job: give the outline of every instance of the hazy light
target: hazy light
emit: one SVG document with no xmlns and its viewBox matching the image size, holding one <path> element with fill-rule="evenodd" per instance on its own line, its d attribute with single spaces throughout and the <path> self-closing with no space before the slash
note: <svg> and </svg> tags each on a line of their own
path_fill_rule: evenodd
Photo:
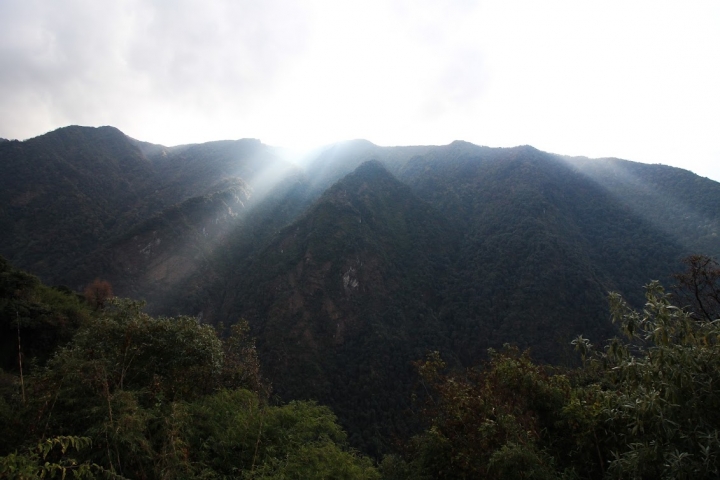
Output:
<svg viewBox="0 0 720 480">
<path fill-rule="evenodd" d="M 720 119 L 720 2 L 710 0 L 689 2 L 604 0 L 587 2 L 511 0 L 437 2 L 429 0 L 318 0 L 216 1 L 205 4 L 183 0 L 171 2 L 128 0 L 101 5 L 81 0 L 9 0 L 0 4 L 0 137 L 27 138 L 67 124 L 114 125 L 135 138 L 168 145 L 244 137 L 259 138 L 266 144 L 304 149 L 350 138 L 365 138 L 379 145 L 445 144 L 457 139 L 490 146 L 529 144 L 543 150 L 570 155 L 609 156 L 681 166 L 720 180 L 720 148 L 716 140 Z"/>
</svg>

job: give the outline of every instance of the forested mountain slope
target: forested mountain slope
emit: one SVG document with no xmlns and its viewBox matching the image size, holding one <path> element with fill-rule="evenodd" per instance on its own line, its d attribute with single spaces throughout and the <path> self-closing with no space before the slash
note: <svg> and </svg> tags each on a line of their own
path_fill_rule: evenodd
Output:
<svg viewBox="0 0 720 480">
<path fill-rule="evenodd" d="M 208 311 L 208 318 L 246 317 L 256 330 L 262 359 L 281 396 L 317 399 L 331 405 L 365 448 L 373 451 L 375 439 L 405 432 L 413 426 L 393 423 L 391 418 L 402 418 L 415 381 L 411 363 L 425 352 L 438 350 L 457 365 L 471 365 L 485 357 L 487 348 L 509 343 L 532 348 L 536 358 L 557 363 L 572 360 L 570 341 L 579 334 L 602 339 L 613 335 L 606 298 L 608 290 L 624 291 L 637 300 L 638 286 L 654 278 L 668 279 L 686 252 L 679 244 L 597 184 L 554 156 L 526 147 L 499 151 L 488 150 L 487 158 L 459 155 L 451 160 L 415 157 L 404 165 L 404 170 L 435 171 L 434 178 L 416 174 L 409 187 L 398 181 L 378 162 L 368 161 L 331 187 L 301 218 L 280 232 L 227 289 L 220 310 Z M 372 432 L 390 425 L 398 431 Z"/>
<path fill-rule="evenodd" d="M 62 280 L 60 273 L 73 268 L 72 262 L 108 238 L 111 233 L 131 227 L 134 221 L 159 207 L 146 199 L 155 181 L 156 175 L 151 163 L 133 148 L 121 132 L 111 127 L 92 129 L 67 127 L 26 142 L 3 142 L 0 147 L 0 164 L 4 173 L 0 177 L 0 251 L 15 263 L 38 272 L 55 282 Z"/>
<path fill-rule="evenodd" d="M 244 317 L 255 327 L 261 357 L 279 395 L 284 398 L 311 398 L 330 403 L 343 420 L 351 425 L 368 427 L 352 432 L 364 437 L 352 440 L 378 453 L 379 430 L 386 439 L 396 428 L 405 433 L 409 429 L 400 413 L 409 406 L 413 383 L 412 361 L 423 356 L 427 345 L 441 345 L 449 351 L 448 328 L 435 316 L 449 271 L 452 246 L 447 237 L 448 224 L 431 206 L 417 198 L 408 187 L 397 180 L 379 162 L 367 162 L 333 186 L 298 220 L 281 231 L 247 268 L 238 272 L 219 312 L 211 312 L 210 316 L 223 318 Z"/>
<path fill-rule="evenodd" d="M 601 161 L 575 157 L 564 159 L 593 181 L 597 183 L 640 216 L 673 238 L 686 249 L 703 252 L 715 256 L 720 256 L 720 244 L 717 237 L 720 233 L 720 183 L 714 182 L 685 170 L 662 165 L 646 165 L 619 159 L 605 159 Z"/>
<path fill-rule="evenodd" d="M 407 180 L 419 195 L 430 200 L 461 234 L 454 271 L 443 314 L 458 322 L 457 335 L 466 345 L 457 350 L 467 352 L 466 360 L 476 356 L 489 344 L 496 345 L 511 341 L 521 345 L 540 347 L 538 354 L 548 359 L 558 360 L 557 345 L 578 331 L 608 335 L 602 319 L 606 318 L 605 293 L 611 289 L 632 293 L 633 285 L 642 284 L 651 278 L 663 278 L 676 269 L 683 252 L 673 237 L 669 237 L 595 182 L 583 176 L 555 156 L 527 147 L 510 149 L 478 149 L 478 156 L 459 155 L 449 162 L 434 158 L 415 159 L 430 174 L 416 173 Z"/>
<path fill-rule="evenodd" d="M 485 357 L 487 348 L 508 342 L 532 349 L 534 358 L 555 363 L 573 359 L 568 342 L 579 334 L 602 340 L 613 333 L 605 296 L 611 290 L 621 292 L 635 307 L 643 304 L 637 287 L 680 270 L 680 259 L 692 253 L 720 256 L 720 184 L 683 170 L 614 159 L 586 159 L 549 154 L 530 147 L 489 148 L 458 141 L 446 146 L 380 147 L 364 140 L 335 143 L 291 164 L 278 150 L 251 139 L 169 147 L 133 140 L 113 128 L 67 127 L 30 140 L 1 142 L 0 254 L 46 281 L 81 289 L 98 276 L 112 282 L 118 295 L 146 299 L 151 313 L 200 315 L 204 322 L 229 325 L 244 316 L 256 335 L 262 362 L 280 397 L 318 399 L 332 406 L 349 428 L 354 443 L 376 453 L 383 448 L 376 439 L 412 429 L 395 415 L 408 407 L 414 380 L 412 362 L 437 349 L 450 364 L 471 365 Z"/>
<path fill-rule="evenodd" d="M 230 232 L 236 232 L 241 224 L 245 234 L 251 233 L 264 239 L 267 231 L 287 223 L 286 215 L 277 211 L 285 196 L 296 193 L 295 184 L 302 181 L 302 173 L 273 153 L 273 149 L 251 139 L 166 148 L 131 139 L 112 127 L 67 127 L 23 142 L 4 142 L 0 148 L 0 164 L 3 168 L 0 215 L 0 252 L 14 263 L 39 275 L 47 282 L 67 284 L 78 290 L 98 275 L 110 279 L 119 294 L 147 299 L 155 311 L 178 311 L 174 302 L 188 295 L 176 295 L 177 290 L 187 288 L 189 277 L 210 278 L 217 265 L 212 261 L 216 249 Z M 258 233 L 257 223 L 269 225 Z M 248 211 L 258 209 L 248 220 Z M 292 216 L 298 213 L 286 206 Z M 258 243 L 255 238 L 244 243 Z"/>
</svg>

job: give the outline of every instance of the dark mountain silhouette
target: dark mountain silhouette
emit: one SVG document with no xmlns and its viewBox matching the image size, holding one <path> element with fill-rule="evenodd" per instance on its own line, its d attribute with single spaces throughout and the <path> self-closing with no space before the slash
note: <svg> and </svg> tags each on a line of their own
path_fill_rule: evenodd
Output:
<svg viewBox="0 0 720 480">
<path fill-rule="evenodd" d="M 485 357 L 487 349 L 508 342 L 531 348 L 534 358 L 549 362 L 576 361 L 568 342 L 580 333 L 598 342 L 615 332 L 608 320 L 607 291 L 619 291 L 637 306 L 642 306 L 641 286 L 656 278 L 667 282 L 688 253 L 720 256 L 720 184 L 680 169 L 617 160 L 555 156 L 527 146 L 497 149 L 458 141 L 446 146 L 380 147 L 361 139 L 328 146 L 292 165 L 279 150 L 252 139 L 166 147 L 131 139 L 112 127 L 67 127 L 27 141 L 0 142 L 0 256 L 53 284 L 64 283 L 79 291 L 97 276 L 111 281 L 117 294 L 146 299 L 153 314 L 196 314 L 204 321 L 228 326 L 244 316 L 256 334 L 261 361 L 279 397 L 316 399 L 331 405 L 351 432 L 354 444 L 376 453 L 384 448 L 378 440 L 413 430 L 405 415 L 416 380 L 412 363 L 434 349 L 456 365 L 473 365 Z"/>
</svg>

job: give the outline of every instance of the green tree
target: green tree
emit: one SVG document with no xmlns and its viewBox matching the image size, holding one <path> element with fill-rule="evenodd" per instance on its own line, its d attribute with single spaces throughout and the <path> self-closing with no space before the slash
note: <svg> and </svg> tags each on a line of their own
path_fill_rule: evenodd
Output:
<svg viewBox="0 0 720 480">
<path fill-rule="evenodd" d="M 98 477 L 122 480 L 124 478 L 107 471 L 98 465 L 87 462 L 81 463 L 68 456 L 72 450 L 81 450 L 90 447 L 90 439 L 81 437 L 65 436 L 46 439 L 38 443 L 35 447 L 24 453 L 16 452 L 0 457 L 0 477 L 11 480 L 28 480 L 44 478 L 54 478 L 59 477 L 64 479 L 69 474 L 76 479 L 94 479 Z"/>
<path fill-rule="evenodd" d="M 720 383 L 720 322 L 693 318 L 692 314 L 672 304 L 669 296 L 657 281 L 646 286 L 646 305 L 642 311 L 635 311 L 617 294 L 611 294 L 612 316 L 628 339 L 624 343 L 616 338 L 596 360 L 602 364 L 604 387 L 601 395 L 605 404 L 599 417 L 610 452 L 608 474 L 614 478 L 716 478 L 720 473 L 720 391 L 716 388 Z"/>
<path fill-rule="evenodd" d="M 531 361 L 528 352 L 520 353 L 517 348 L 506 346 L 502 352 L 490 351 L 491 359 L 484 368 L 468 370 L 462 374 L 444 374 L 445 365 L 437 353 L 430 355 L 427 360 L 418 364 L 422 380 L 430 389 L 425 414 L 431 418 L 431 427 L 422 435 L 415 438 L 412 448 L 414 455 L 410 469 L 414 477 L 423 478 L 557 478 L 558 474 L 553 453 L 562 437 L 556 427 L 570 393 L 570 384 L 564 375 L 549 375 L 547 370 Z"/>
<path fill-rule="evenodd" d="M 380 477 L 371 461 L 346 448 L 346 434 L 338 425 L 335 417 L 327 407 L 319 406 L 311 402 L 294 402 L 280 406 L 270 406 L 261 401 L 257 395 L 245 390 L 224 390 L 188 406 L 187 412 L 194 421 L 188 424 L 188 448 L 191 453 L 194 472 L 199 476 L 238 477 L 253 479 L 376 479 Z"/>
<path fill-rule="evenodd" d="M 69 345 L 60 349 L 47 365 L 29 384 L 29 408 L 34 408 L 34 420 L 28 428 L 38 435 L 79 435 L 91 438 L 94 446 L 87 458 L 113 472 L 132 477 L 144 476 L 153 471 L 167 453 L 176 428 L 179 403 L 193 400 L 220 389 L 224 354 L 222 344 L 212 327 L 200 324 L 191 317 L 153 318 L 141 312 L 142 304 L 126 300 L 114 299 L 78 332 Z"/>
<path fill-rule="evenodd" d="M 436 353 L 418 365 L 429 394 L 425 412 L 431 420 L 427 431 L 413 440 L 406 462 L 390 457 L 382 465 L 389 478 L 622 478 L 634 479 L 717 478 L 720 473 L 720 341 L 720 320 L 711 321 L 675 306 L 657 281 L 646 286 L 646 305 L 641 311 L 634 310 L 619 294 L 610 294 L 612 318 L 626 337 L 611 339 L 603 351 L 598 352 L 582 335 L 573 342 L 583 358 L 583 367 L 561 374 L 533 363 L 528 355 L 510 347 L 501 353 L 491 352 L 491 359 L 483 368 L 446 374 L 445 365 Z"/>
<path fill-rule="evenodd" d="M 268 389 L 260 376 L 255 347 L 244 322 L 232 328 L 228 337 L 222 341 L 213 328 L 189 317 L 154 318 L 142 312 L 142 303 L 114 298 L 79 330 L 67 346 L 60 348 L 44 368 L 28 378 L 28 402 L 17 407 L 22 414 L 19 429 L 26 433 L 20 442 L 29 448 L 46 438 L 88 438 L 93 447 L 82 449 L 72 460 L 61 457 L 50 463 L 75 473 L 93 471 L 133 478 L 378 478 L 377 471 L 369 460 L 348 449 L 344 433 L 329 409 L 304 401 L 274 407 L 267 404 Z M 3 465 L 41 473 L 43 462 L 31 449 L 26 455 L 8 451 L 1 452 Z M 9 431 L 12 408 L 0 402 L 1 431 Z"/>
<path fill-rule="evenodd" d="M 76 294 L 64 288 L 52 288 L 42 284 L 38 278 L 23 271 L 14 268 L 0 255 L 0 368 L 10 371 L 19 371 L 18 351 L 22 352 L 26 373 L 36 364 L 43 364 L 52 354 L 58 346 L 67 343 L 81 325 L 89 319 L 90 311 L 80 300 Z"/>
</svg>

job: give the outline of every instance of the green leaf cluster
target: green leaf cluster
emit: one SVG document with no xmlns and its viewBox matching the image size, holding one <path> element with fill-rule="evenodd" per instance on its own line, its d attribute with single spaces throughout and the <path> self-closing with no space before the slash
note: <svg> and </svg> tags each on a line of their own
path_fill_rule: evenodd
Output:
<svg viewBox="0 0 720 480">
<path fill-rule="evenodd" d="M 30 369 L 34 364 L 43 364 L 57 347 L 68 342 L 79 327 L 89 319 L 90 311 L 80 297 L 65 287 L 49 287 L 40 282 L 38 278 L 12 266 L 0 255 L 0 369 L 17 372 L 19 368 L 18 355 L 18 337 L 21 337 L 22 353 L 26 369 Z"/>
<path fill-rule="evenodd" d="M 61 478 L 86 479 L 102 478 L 121 479 L 125 478 L 104 469 L 99 465 L 88 462 L 80 463 L 73 458 L 67 456 L 73 450 L 79 451 L 91 446 L 91 441 L 88 437 L 60 436 L 41 441 L 33 448 L 23 454 L 13 453 L 0 458 L 0 477 L 14 480 L 27 480 L 39 478 Z M 53 459 L 53 453 L 59 453 L 60 457 Z"/>
<path fill-rule="evenodd" d="M 66 345 L 59 345 L 48 361 L 24 376 L 25 395 L 18 394 L 19 375 L 5 374 L 0 399 L 0 437 L 14 439 L 0 444 L 0 476 L 12 478 L 93 478 L 97 476 L 136 478 L 379 478 L 372 462 L 347 448 L 346 437 L 329 408 L 309 402 L 295 402 L 285 405 L 273 405 L 268 402 L 269 386 L 262 380 L 254 344 L 245 321 L 233 325 L 222 339 L 215 329 L 190 317 L 156 318 L 143 313 L 141 303 L 115 298 L 104 309 L 92 312 Z"/>
<path fill-rule="evenodd" d="M 632 479 L 715 478 L 720 474 L 720 351 L 720 321 L 698 320 L 689 312 L 674 305 L 657 281 L 646 286 L 646 304 L 642 310 L 634 310 L 617 293 L 610 296 L 612 316 L 626 337 L 612 339 L 603 351 L 597 353 L 587 339 L 579 337 L 573 342 L 583 358 L 583 367 L 562 373 L 533 363 L 528 354 L 508 346 L 501 353 L 491 352 L 491 360 L 482 368 L 469 370 L 462 374 L 445 372 L 446 366 L 437 353 L 417 365 L 428 390 L 426 413 L 431 420 L 429 428 L 412 442 L 405 460 L 391 459 L 382 467 L 389 472 L 403 471 L 404 478 L 624 478 Z"/>
</svg>

